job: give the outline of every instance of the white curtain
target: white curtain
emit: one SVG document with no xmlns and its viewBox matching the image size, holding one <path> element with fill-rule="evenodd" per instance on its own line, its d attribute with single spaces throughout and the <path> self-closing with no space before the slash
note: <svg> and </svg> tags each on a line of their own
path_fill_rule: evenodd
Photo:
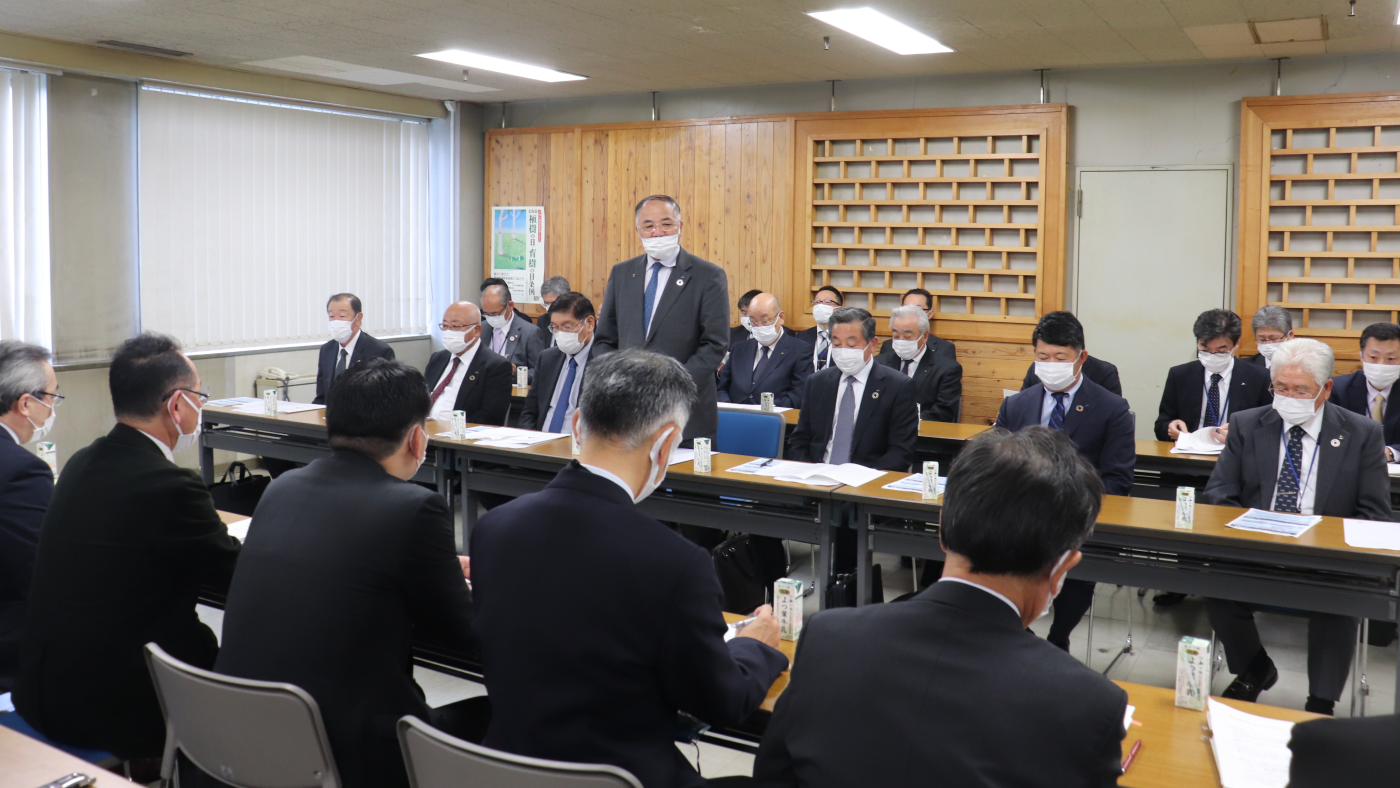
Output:
<svg viewBox="0 0 1400 788">
<path fill-rule="evenodd" d="M 19 339 L 52 349 L 48 192 L 47 78 L 45 74 L 0 69 L 0 339 Z"/>
<path fill-rule="evenodd" d="M 139 191 L 141 327 L 173 334 L 191 351 L 285 345 L 326 339 L 325 302 L 333 293 L 350 292 L 362 298 L 366 331 L 377 336 L 426 334 L 429 326 L 429 132 L 425 121 L 329 110 L 143 85 L 139 107 Z"/>
</svg>

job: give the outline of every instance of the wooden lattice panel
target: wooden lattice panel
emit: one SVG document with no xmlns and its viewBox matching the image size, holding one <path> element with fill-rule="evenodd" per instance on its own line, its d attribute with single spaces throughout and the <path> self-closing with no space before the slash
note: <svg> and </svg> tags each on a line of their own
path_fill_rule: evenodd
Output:
<svg viewBox="0 0 1400 788">
<path fill-rule="evenodd" d="M 811 291 L 830 283 L 846 294 L 846 305 L 863 306 L 880 317 L 888 314 L 906 290 L 920 286 L 935 295 L 940 320 L 1034 324 L 1042 312 L 1041 289 L 1046 213 L 1044 179 L 1046 167 L 1042 132 L 1012 135 L 881 137 L 830 135 L 808 140 Z"/>
</svg>

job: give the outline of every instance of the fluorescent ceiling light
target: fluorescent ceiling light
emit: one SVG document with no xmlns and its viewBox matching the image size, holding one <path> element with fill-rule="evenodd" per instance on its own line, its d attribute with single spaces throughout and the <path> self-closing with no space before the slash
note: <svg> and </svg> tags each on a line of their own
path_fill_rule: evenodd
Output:
<svg viewBox="0 0 1400 788">
<path fill-rule="evenodd" d="M 553 82 L 583 80 L 587 77 L 578 75 L 461 50 L 447 50 L 433 53 L 422 54 L 418 56 L 458 65 L 469 68 L 474 68 L 542 81 Z"/>
<path fill-rule="evenodd" d="M 871 8 L 859 8 L 817 12 L 809 12 L 808 15 L 902 55 L 953 52 L 951 48 L 920 32 Z"/>
</svg>

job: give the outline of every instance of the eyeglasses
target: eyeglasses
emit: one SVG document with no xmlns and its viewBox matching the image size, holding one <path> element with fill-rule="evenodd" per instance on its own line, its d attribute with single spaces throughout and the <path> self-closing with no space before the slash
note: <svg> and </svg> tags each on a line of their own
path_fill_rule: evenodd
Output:
<svg viewBox="0 0 1400 788">
<path fill-rule="evenodd" d="M 31 395 L 43 402 L 43 397 L 48 397 L 52 398 L 52 402 L 46 403 L 51 405 L 55 409 L 61 405 L 65 397 L 56 393 L 41 390 L 39 391 L 31 392 Z"/>
<path fill-rule="evenodd" d="M 567 333 L 579 333 L 589 324 L 585 323 L 575 323 L 566 324 L 562 326 L 557 326 L 552 323 L 548 326 L 551 334 L 560 332 Z"/>
<path fill-rule="evenodd" d="M 1271 385 L 1269 388 L 1271 395 L 1294 399 L 1302 399 L 1309 400 L 1316 399 L 1320 392 L 1311 392 L 1303 390 L 1293 390 L 1289 389 L 1279 390 Z"/>
<path fill-rule="evenodd" d="M 678 225 L 672 220 L 666 219 L 657 224 L 643 224 L 638 226 L 639 233 L 646 237 L 654 237 L 658 235 L 670 235 L 677 229 Z"/>
<path fill-rule="evenodd" d="M 821 304 L 830 306 L 839 307 L 840 303 L 834 300 L 824 300 L 819 298 L 812 301 L 813 306 Z"/>
<path fill-rule="evenodd" d="M 443 331 L 469 331 L 474 328 L 479 327 L 480 322 L 469 324 L 456 324 L 440 323 L 438 327 Z"/>
<path fill-rule="evenodd" d="M 211 395 L 191 389 L 185 388 L 176 388 L 162 397 L 161 401 L 163 402 L 169 399 L 179 392 L 184 392 L 195 395 L 199 400 L 199 406 L 202 406 L 209 401 Z"/>
</svg>

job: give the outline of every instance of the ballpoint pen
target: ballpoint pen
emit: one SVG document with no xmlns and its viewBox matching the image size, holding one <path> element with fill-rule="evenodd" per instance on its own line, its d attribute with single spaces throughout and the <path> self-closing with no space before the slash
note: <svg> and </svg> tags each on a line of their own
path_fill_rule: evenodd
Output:
<svg viewBox="0 0 1400 788">
<path fill-rule="evenodd" d="M 1122 772 L 1125 773 L 1131 765 L 1142 746 L 1143 740 L 1139 739 L 1134 745 L 1126 759 L 1123 762 L 1121 766 Z"/>
</svg>

